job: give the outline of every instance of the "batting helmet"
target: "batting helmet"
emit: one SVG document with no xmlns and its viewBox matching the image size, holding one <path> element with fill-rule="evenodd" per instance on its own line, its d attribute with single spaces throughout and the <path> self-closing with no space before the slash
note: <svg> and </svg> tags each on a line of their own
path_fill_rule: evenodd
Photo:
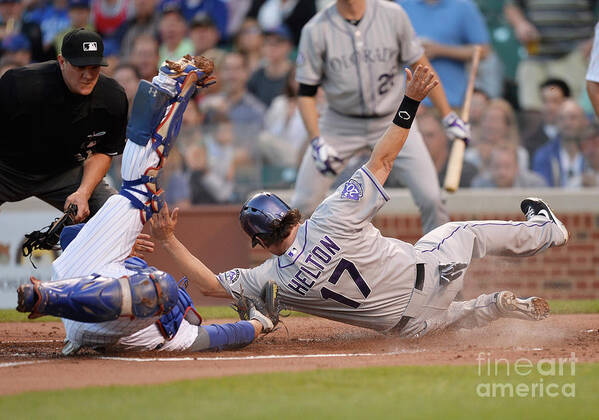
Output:
<svg viewBox="0 0 599 420">
<path fill-rule="evenodd" d="M 290 209 L 286 203 L 275 194 L 267 192 L 263 192 L 255 195 L 248 200 L 243 206 L 240 213 L 240 222 L 243 229 L 252 239 L 252 247 L 259 243 L 257 239 L 257 235 L 262 234 L 269 234 L 273 233 L 273 222 L 276 220 L 280 222 Z"/>
</svg>

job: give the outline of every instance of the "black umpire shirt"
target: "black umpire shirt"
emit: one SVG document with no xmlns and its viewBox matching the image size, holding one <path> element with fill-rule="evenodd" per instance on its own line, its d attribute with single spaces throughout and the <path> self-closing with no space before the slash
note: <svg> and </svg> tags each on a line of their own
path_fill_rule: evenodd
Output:
<svg viewBox="0 0 599 420">
<path fill-rule="evenodd" d="M 51 174 L 60 173 L 82 164 L 91 152 L 112 156 L 122 153 L 125 144 L 128 104 L 124 90 L 116 81 L 101 74 L 92 93 L 86 96 L 73 94 L 68 89 L 64 81 L 57 61 L 49 61 L 7 71 L 0 80 L 0 160 L 5 164 L 23 172 L 38 174 Z"/>
</svg>

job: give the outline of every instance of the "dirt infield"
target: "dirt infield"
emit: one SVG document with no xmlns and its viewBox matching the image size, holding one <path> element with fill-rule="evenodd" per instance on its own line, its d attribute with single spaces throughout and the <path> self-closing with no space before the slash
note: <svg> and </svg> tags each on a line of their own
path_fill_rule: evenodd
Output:
<svg viewBox="0 0 599 420">
<path fill-rule="evenodd" d="M 573 351 L 578 362 L 599 362 L 599 314 L 589 315 L 557 315 L 537 323 L 515 320 L 501 320 L 484 329 L 464 330 L 411 340 L 388 337 L 367 330 L 313 317 L 295 317 L 285 320 L 289 333 L 284 328 L 261 338 L 249 347 L 235 351 L 191 353 L 168 353 L 162 352 L 103 354 L 87 351 L 68 358 L 60 356 L 64 331 L 61 323 L 0 323 L 0 395 L 18 393 L 31 390 L 45 390 L 123 384 L 148 384 L 195 378 L 278 371 L 294 371 L 327 368 L 404 365 L 418 365 L 477 364 L 477 357 L 505 358 L 512 361 L 522 357 L 534 360 L 546 358 L 570 357 Z"/>
</svg>

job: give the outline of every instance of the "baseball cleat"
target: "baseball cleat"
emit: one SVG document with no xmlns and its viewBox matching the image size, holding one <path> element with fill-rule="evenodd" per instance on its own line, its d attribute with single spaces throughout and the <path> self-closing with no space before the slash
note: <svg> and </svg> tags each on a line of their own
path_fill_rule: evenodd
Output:
<svg viewBox="0 0 599 420">
<path fill-rule="evenodd" d="M 496 305 L 503 317 L 515 318 L 520 319 L 537 321 L 547 318 L 550 312 L 550 308 L 549 305 L 545 299 L 538 297 L 518 298 L 513 292 L 507 291 L 503 291 L 496 294 Z"/>
<path fill-rule="evenodd" d="M 539 198 L 533 197 L 528 197 L 522 201 L 520 206 L 522 211 L 525 215 L 527 220 L 530 220 L 532 217 L 539 216 L 545 217 L 555 223 L 563 235 L 563 241 L 554 244 L 557 246 L 565 245 L 569 238 L 569 234 L 565 226 L 556 216 L 549 206 L 544 201 Z"/>
</svg>

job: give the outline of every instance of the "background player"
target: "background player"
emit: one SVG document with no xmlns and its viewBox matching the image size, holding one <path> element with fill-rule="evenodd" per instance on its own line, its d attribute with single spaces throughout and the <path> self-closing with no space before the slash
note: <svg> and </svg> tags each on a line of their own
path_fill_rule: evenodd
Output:
<svg viewBox="0 0 599 420">
<path fill-rule="evenodd" d="M 482 295 L 470 301 L 452 302 L 463 285 L 464 274 L 472 258 L 479 258 L 485 255 L 528 256 L 550 247 L 564 245 L 568 238 L 566 229 L 545 204 L 539 199 L 525 199 L 521 205 L 528 222 L 485 221 L 448 223 L 427 234 L 413 246 L 396 239 L 383 237 L 370 221 L 389 198 L 383 186 L 404 143 L 420 102 L 438 83 L 426 67 L 417 66 L 413 78 L 407 68 L 408 82 L 405 96 L 391 126 L 376 145 L 367 164 L 359 169 L 317 208 L 311 218 L 299 225 L 300 214 L 271 193 L 261 193 L 250 199 L 241 210 L 241 224 L 254 245 L 259 244 L 275 255 L 254 269 L 234 269 L 216 276 L 178 241 L 173 233 L 177 217 L 176 208 L 170 216 L 165 206 L 153 223 L 153 234 L 188 277 L 199 284 L 204 295 L 226 296 L 243 291 L 256 296 L 269 280 L 276 281 L 281 302 L 290 308 L 342 322 L 381 331 L 413 336 L 449 326 L 462 327 L 481 326 L 499 317 L 512 317 L 535 320 L 545 318 L 550 311 L 546 301 L 540 298 L 519 299 L 510 291 Z"/>
<path fill-rule="evenodd" d="M 339 172 L 360 149 L 372 148 L 385 131 L 403 95 L 404 78 L 402 69 L 407 65 L 413 68 L 418 64 L 431 66 L 404 10 L 393 2 L 378 0 L 338 0 L 309 20 L 303 28 L 298 53 L 296 79 L 300 84 L 298 105 L 311 141 L 300 166 L 292 202 L 305 216 L 309 216 L 324 197 Z M 450 220 L 442 199 L 435 169 L 418 129 L 415 125 L 410 133 L 408 142 L 396 160 L 396 170 L 403 185 L 407 186 L 420 210 L 423 231 L 427 232 Z M 469 130 L 450 108 L 441 85 L 431 92 L 431 99 L 441 116 L 449 138 L 469 138 Z M 318 86 L 322 86 L 329 104 L 319 119 L 315 96 Z"/>
<path fill-rule="evenodd" d="M 196 81 L 201 86 L 207 86 L 213 63 L 187 56 L 178 62 L 166 62 L 151 84 L 143 80 L 138 87 L 127 131 L 128 140 L 123 154 L 122 169 L 123 186 L 120 193 L 109 198 L 94 217 L 77 231 L 74 226 L 65 228 L 61 242 L 65 250 L 53 264 L 53 282 L 42 283 L 32 278 L 32 285 L 24 285 L 18 288 L 19 305 L 17 309 L 23 312 L 33 312 L 30 316 L 53 315 L 63 317 L 67 339 L 63 354 L 71 354 L 84 346 L 99 348 L 117 346 L 142 350 L 150 349 L 175 350 L 199 350 L 248 344 L 261 332 L 269 332 L 274 324 L 266 317 L 254 309 L 250 314 L 251 320 L 230 324 L 199 327 L 201 320 L 186 292 L 166 273 L 149 266 L 141 258 L 126 259 L 144 224 L 162 204 L 161 192 L 156 183 L 156 178 L 177 135 L 185 108 L 196 87 Z"/>
</svg>

